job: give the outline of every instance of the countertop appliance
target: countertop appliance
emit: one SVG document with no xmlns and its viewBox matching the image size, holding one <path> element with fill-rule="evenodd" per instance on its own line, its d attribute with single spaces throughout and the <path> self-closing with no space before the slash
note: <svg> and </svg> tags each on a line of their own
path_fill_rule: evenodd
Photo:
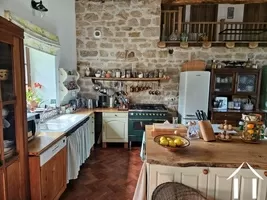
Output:
<svg viewBox="0 0 267 200">
<path fill-rule="evenodd" d="M 98 104 L 100 108 L 107 108 L 109 105 L 108 106 L 109 102 L 109 96 L 107 95 L 99 95 L 98 98 Z"/>
<path fill-rule="evenodd" d="M 28 141 L 31 141 L 34 137 L 39 131 L 40 127 L 39 126 L 40 118 L 40 114 L 36 113 L 27 113 L 27 121 L 28 137 Z"/>
<path fill-rule="evenodd" d="M 196 110 L 202 110 L 206 113 L 208 113 L 209 92 L 210 84 L 210 72 L 208 71 L 188 71 L 184 72 L 181 72 L 180 75 L 179 94 L 178 111 L 178 115 L 179 115 L 181 119 L 180 120 L 182 124 L 186 124 L 190 121 L 197 121 L 196 113 L 195 115 Z"/>
<path fill-rule="evenodd" d="M 168 111 L 164 104 L 133 104 L 129 106 L 128 119 L 128 138 L 130 148 L 131 146 L 131 142 L 142 142 L 143 134 L 145 130 L 145 125 L 151 125 L 154 123 L 161 123 L 165 122 L 168 118 Z"/>
<path fill-rule="evenodd" d="M 86 104 L 88 109 L 91 109 L 99 107 L 98 106 L 98 100 L 94 99 L 87 99 L 87 104 Z"/>
</svg>

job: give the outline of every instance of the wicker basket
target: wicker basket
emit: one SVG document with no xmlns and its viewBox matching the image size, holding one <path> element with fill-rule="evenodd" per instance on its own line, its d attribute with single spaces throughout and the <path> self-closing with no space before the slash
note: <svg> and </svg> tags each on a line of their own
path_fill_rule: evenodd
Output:
<svg viewBox="0 0 267 200">
<path fill-rule="evenodd" d="M 4 69 L 0 69 L 0 80 L 3 81 L 8 79 L 9 71 L 9 70 Z"/>
<path fill-rule="evenodd" d="M 152 195 L 152 200 L 206 200 L 206 198 L 198 191 L 192 188 L 187 186 L 180 183 L 174 182 L 168 182 L 160 185 L 155 189 Z"/>
</svg>

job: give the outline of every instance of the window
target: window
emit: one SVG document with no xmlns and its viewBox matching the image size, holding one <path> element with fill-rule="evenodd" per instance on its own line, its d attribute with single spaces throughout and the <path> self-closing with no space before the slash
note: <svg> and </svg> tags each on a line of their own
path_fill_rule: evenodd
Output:
<svg viewBox="0 0 267 200">
<path fill-rule="evenodd" d="M 29 86 L 31 86 L 31 75 L 30 60 L 30 51 L 28 47 L 25 47 L 24 50 L 24 54 L 25 70 L 25 79 L 26 89 Z"/>
</svg>

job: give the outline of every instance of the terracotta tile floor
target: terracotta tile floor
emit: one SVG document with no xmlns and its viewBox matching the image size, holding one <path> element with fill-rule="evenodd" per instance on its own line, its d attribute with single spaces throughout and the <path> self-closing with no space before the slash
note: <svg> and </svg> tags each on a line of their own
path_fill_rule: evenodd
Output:
<svg viewBox="0 0 267 200">
<path fill-rule="evenodd" d="M 131 151 L 121 148 L 110 148 L 105 148 L 107 149 L 98 148 L 93 151 L 90 156 L 88 160 L 82 166 L 79 175 L 78 179 L 71 181 L 68 185 L 66 190 L 63 194 L 60 200 L 132 200 L 142 163 L 140 156 L 140 147 L 133 147 Z"/>
</svg>

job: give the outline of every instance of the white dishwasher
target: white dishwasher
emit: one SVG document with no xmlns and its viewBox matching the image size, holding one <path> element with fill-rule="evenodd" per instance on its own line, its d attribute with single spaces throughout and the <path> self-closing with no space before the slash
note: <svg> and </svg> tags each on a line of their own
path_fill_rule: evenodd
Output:
<svg viewBox="0 0 267 200">
<path fill-rule="evenodd" d="M 61 150 L 66 146 L 66 137 L 63 137 L 62 139 L 58 141 L 58 142 L 48 149 L 43 153 L 40 156 L 40 166 L 42 166 L 51 159 Z"/>
</svg>

